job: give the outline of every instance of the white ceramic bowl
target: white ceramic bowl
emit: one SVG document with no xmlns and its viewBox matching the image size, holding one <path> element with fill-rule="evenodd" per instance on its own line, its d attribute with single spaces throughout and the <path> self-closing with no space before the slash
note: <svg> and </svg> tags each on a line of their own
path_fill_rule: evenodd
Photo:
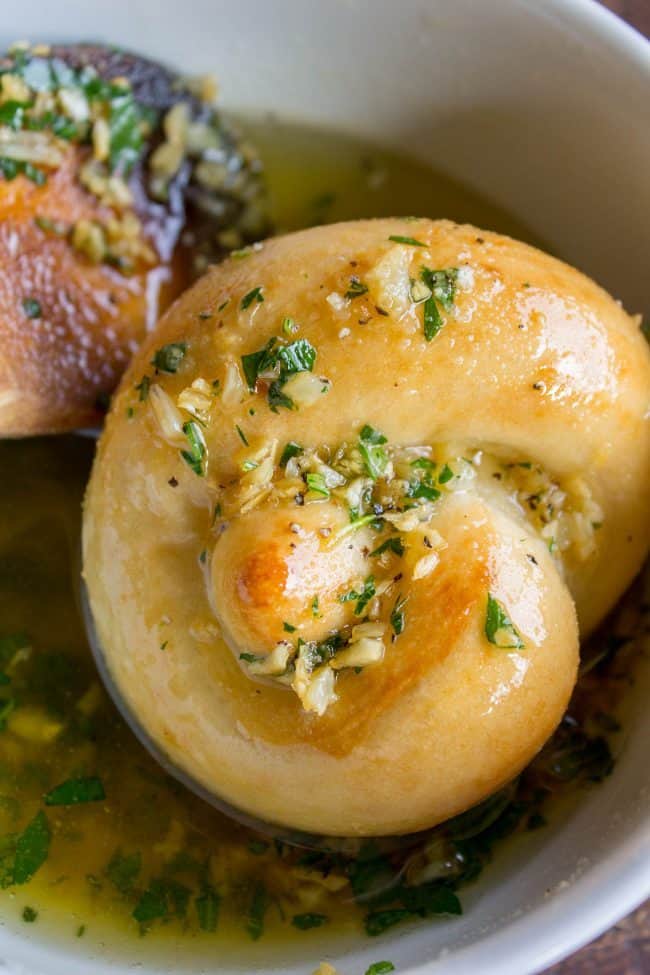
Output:
<svg viewBox="0 0 650 975">
<path fill-rule="evenodd" d="M 225 104 L 243 110 L 272 109 L 280 114 L 353 131 L 427 160 L 473 186 L 520 217 L 561 255 L 599 280 L 632 311 L 649 311 L 647 260 L 650 252 L 650 129 L 647 112 L 650 72 L 650 44 L 590 0 L 311 0 L 112 0 L 108 3 L 97 0 L 25 0 L 4 10 L 0 41 L 98 39 L 134 48 L 190 71 L 214 70 L 222 81 Z M 209 963 L 169 943 L 155 960 L 134 942 L 129 963 L 115 945 L 40 943 L 38 928 L 0 928 L 0 969 L 32 975 L 126 975 L 136 963 L 141 975 L 255 972 L 307 975 L 326 956 L 346 975 L 360 975 L 373 960 L 390 957 L 400 974 L 521 975 L 537 972 L 599 934 L 650 894 L 650 770 L 647 754 L 650 714 L 644 705 L 650 679 L 647 668 L 630 697 L 630 716 L 614 775 L 588 794 L 566 821 L 504 850 L 475 886 L 464 891 L 465 916 L 409 928 L 379 940 L 297 946 L 282 958 L 261 947 L 255 962 L 214 955 Z"/>
</svg>

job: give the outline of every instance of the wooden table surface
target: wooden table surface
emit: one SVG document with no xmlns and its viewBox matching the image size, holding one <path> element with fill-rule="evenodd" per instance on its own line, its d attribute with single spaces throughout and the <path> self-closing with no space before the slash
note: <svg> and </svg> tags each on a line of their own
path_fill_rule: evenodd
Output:
<svg viewBox="0 0 650 975">
<path fill-rule="evenodd" d="M 643 906 L 586 947 L 546 971 L 545 975 L 650 975 L 650 900 Z M 630 23 L 646 37 L 650 37 L 650 0 L 601 0 L 604 5 Z"/>
</svg>

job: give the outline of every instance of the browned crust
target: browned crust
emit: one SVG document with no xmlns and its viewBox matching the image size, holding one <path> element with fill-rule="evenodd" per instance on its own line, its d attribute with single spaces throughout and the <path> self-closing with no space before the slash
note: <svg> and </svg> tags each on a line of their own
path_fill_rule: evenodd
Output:
<svg viewBox="0 0 650 975">
<path fill-rule="evenodd" d="M 41 216 L 71 227 L 81 218 L 105 221 L 111 214 L 80 186 L 76 178 L 81 152 L 71 147 L 61 168 L 52 173 L 41 188 L 22 175 L 11 181 L 0 180 L 0 326 L 0 435 L 19 435 L 40 432 L 53 432 L 98 422 L 101 413 L 97 408 L 98 397 L 111 391 L 144 335 L 147 307 L 145 269 L 127 277 L 107 265 L 93 265 L 64 238 L 39 228 L 34 219 Z M 41 317 L 29 319 L 21 302 L 28 297 L 37 300 L 41 309 Z"/>
</svg>

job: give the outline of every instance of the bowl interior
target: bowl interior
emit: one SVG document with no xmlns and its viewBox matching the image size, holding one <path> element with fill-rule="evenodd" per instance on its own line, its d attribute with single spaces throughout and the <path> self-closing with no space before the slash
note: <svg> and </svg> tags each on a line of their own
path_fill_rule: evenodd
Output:
<svg viewBox="0 0 650 975">
<path fill-rule="evenodd" d="M 650 309 L 646 261 L 650 248 L 650 129 L 646 121 L 650 64 L 649 45 L 589 0 L 503 0 L 498 4 L 477 4 L 472 0 L 405 0 L 398 8 L 388 0 L 240 0 L 235 6 L 220 0 L 194 0 L 190 6 L 166 0 L 114 0 L 110 5 L 68 0 L 64 8 L 41 0 L 25 0 L 2 25 L 2 45 L 24 36 L 32 40 L 100 39 L 140 50 L 188 72 L 214 71 L 222 81 L 224 104 L 247 112 L 265 111 L 351 131 L 423 159 L 467 183 L 519 217 L 560 256 L 591 274 L 634 312 Z M 312 970 L 321 957 L 331 957 L 344 975 L 363 972 L 372 961 L 389 957 L 400 972 L 493 973 L 519 975 L 540 969 L 599 932 L 650 893 L 650 784 L 646 747 L 650 716 L 644 705 L 650 681 L 647 665 L 630 691 L 627 723 L 613 775 L 543 832 L 509 845 L 464 897 L 465 914 L 461 919 L 435 922 L 374 941 L 317 942 L 281 953 L 262 945 L 243 962 L 227 951 L 219 966 L 220 973 L 281 971 L 293 975 Z M 12 970 L 59 975 L 88 972 L 91 951 L 93 973 L 128 971 L 137 962 L 142 973 L 195 975 L 214 968 L 215 960 L 184 953 L 182 944 L 167 943 L 157 959 L 133 943 L 127 956 L 114 945 L 38 943 L 38 931 L 0 930 L 0 957 Z"/>
</svg>

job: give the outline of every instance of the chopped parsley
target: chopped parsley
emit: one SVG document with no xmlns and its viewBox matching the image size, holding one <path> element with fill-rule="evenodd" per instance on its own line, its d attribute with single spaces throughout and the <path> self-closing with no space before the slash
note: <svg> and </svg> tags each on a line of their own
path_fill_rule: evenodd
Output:
<svg viewBox="0 0 650 975">
<path fill-rule="evenodd" d="M 445 311 L 450 311 L 453 305 L 458 274 L 458 268 L 455 267 L 442 270 L 431 270 L 424 268 L 422 270 L 422 278 L 424 282 L 432 291 L 434 297 L 442 306 Z"/>
<path fill-rule="evenodd" d="M 284 381 L 292 374 L 304 371 L 312 371 L 316 357 L 316 350 L 307 339 L 301 338 L 287 345 L 278 347 L 277 354 L 281 367 L 280 381 Z"/>
<path fill-rule="evenodd" d="M 97 113 L 108 120 L 110 170 L 126 177 L 142 154 L 145 139 L 155 120 L 155 114 L 149 107 L 137 102 L 130 87 L 116 81 L 107 81 L 97 75 L 93 68 L 85 65 L 75 70 L 59 58 L 33 56 L 24 51 L 13 50 L 11 54 L 12 62 L 9 72 L 20 76 L 31 91 L 29 101 L 6 101 L 0 109 L 0 123 L 15 130 L 24 129 L 35 131 L 48 130 L 61 139 L 83 143 L 88 140 L 88 122 L 74 120 L 52 108 L 42 109 L 32 93 L 51 92 L 54 96 L 63 90 L 92 104 L 102 102 Z"/>
<path fill-rule="evenodd" d="M 25 109 L 30 107 L 30 102 L 26 102 L 12 100 L 4 102 L 0 106 L 0 125 L 7 126 L 15 131 L 22 127 Z"/>
<path fill-rule="evenodd" d="M 105 800 L 106 795 L 102 782 L 96 775 L 90 777 L 70 778 L 52 789 L 44 795 L 44 803 L 48 806 L 66 806 Z"/>
<path fill-rule="evenodd" d="M 420 241 L 414 238 L 409 236 L 395 235 L 390 235 L 388 239 L 393 242 L 414 246 L 421 247 L 427 247 L 426 243 Z"/>
<path fill-rule="evenodd" d="M 281 384 L 277 381 L 270 383 L 267 396 L 267 400 L 272 411 L 277 413 L 280 407 L 290 410 L 295 409 L 295 403 L 287 394 L 283 392 Z"/>
<path fill-rule="evenodd" d="M 158 372 L 162 372 L 170 374 L 176 373 L 187 351 L 187 344 L 183 342 L 167 344 L 156 351 L 151 362 Z"/>
<path fill-rule="evenodd" d="M 187 887 L 177 881 L 160 878 L 153 878 L 141 896 L 132 913 L 132 917 L 142 925 L 157 919 L 162 919 L 172 916 L 184 918 L 186 914 L 191 892 Z"/>
<path fill-rule="evenodd" d="M 36 299 L 32 297 L 27 297 L 22 300 L 22 307 L 27 318 L 32 319 L 38 319 L 42 317 L 42 310 L 40 302 Z"/>
<path fill-rule="evenodd" d="M 302 914 L 294 915 L 291 922 L 293 926 L 300 930 L 308 930 L 314 928 L 319 927 L 328 922 L 329 919 L 327 915 L 316 913 L 304 913 Z"/>
<path fill-rule="evenodd" d="M 390 973 L 395 971 L 395 966 L 389 961 L 381 961 L 373 963 L 369 966 L 364 975 L 387 975 Z"/>
<path fill-rule="evenodd" d="M 248 309 L 253 302 L 261 303 L 264 301 L 264 297 L 262 289 L 262 286 L 257 286 L 244 295 L 241 300 L 240 307 L 242 311 Z"/>
<path fill-rule="evenodd" d="M 153 881 L 148 888 L 143 892 L 133 910 L 132 915 L 133 919 L 140 924 L 146 924 L 150 921 L 167 916 L 167 900 L 165 893 L 160 884 Z"/>
<path fill-rule="evenodd" d="M 252 653 L 248 652 L 243 652 L 239 654 L 239 659 L 247 663 L 253 663 L 257 662 L 260 658 L 256 655 Z"/>
<path fill-rule="evenodd" d="M 301 372 L 312 371 L 316 358 L 316 350 L 307 339 L 302 338 L 286 344 L 276 337 L 272 337 L 261 350 L 241 356 L 242 367 L 250 392 L 255 392 L 258 380 L 262 378 L 270 380 L 267 397 L 271 409 L 276 412 L 280 406 L 292 410 L 295 404 L 281 389 L 291 376 Z"/>
<path fill-rule="evenodd" d="M 365 921 L 366 932 L 371 936 L 377 936 L 408 917 L 417 917 L 425 918 L 441 914 L 458 915 L 462 914 L 461 904 L 457 896 L 451 888 L 436 881 L 412 887 L 404 886 L 400 888 L 400 898 L 405 907 L 374 911 L 367 915 Z"/>
<path fill-rule="evenodd" d="M 367 605 L 376 594 L 374 579 L 373 575 L 369 575 L 364 582 L 363 587 L 360 591 L 352 590 L 338 597 L 339 602 L 357 601 L 354 610 L 354 614 L 358 616 L 362 615 Z"/>
<path fill-rule="evenodd" d="M 388 464 L 388 456 L 382 445 L 387 443 L 386 437 L 378 431 L 366 424 L 360 431 L 358 445 L 367 475 L 375 480 L 384 473 Z"/>
<path fill-rule="evenodd" d="M 437 334 L 443 326 L 444 322 L 438 306 L 441 305 L 444 310 L 449 312 L 453 305 L 458 271 L 457 267 L 443 270 L 433 270 L 423 267 L 420 273 L 421 280 L 431 293 L 429 297 L 424 301 L 424 332 L 426 341 L 431 341 Z"/>
<path fill-rule="evenodd" d="M 388 538 L 370 553 L 370 557 L 379 556 L 387 552 L 391 552 L 396 555 L 401 557 L 404 554 L 405 548 L 403 543 L 399 536 L 393 536 Z"/>
<path fill-rule="evenodd" d="M 319 598 L 317 594 L 313 599 L 311 603 L 311 613 L 314 618 L 317 618 L 319 614 Z"/>
<path fill-rule="evenodd" d="M 390 909 L 380 910 L 372 912 L 366 916 L 364 924 L 366 932 L 369 936 L 375 937 L 380 935 L 390 928 L 411 917 L 411 912 L 404 908 L 394 908 Z"/>
<path fill-rule="evenodd" d="M 31 163 L 12 159 L 5 157 L 0 157 L 0 174 L 8 181 L 15 179 L 18 175 L 22 174 L 32 182 L 39 186 L 43 185 L 47 180 L 46 174 Z"/>
<path fill-rule="evenodd" d="M 314 473 L 308 473 L 305 475 L 305 479 L 308 490 L 320 495 L 326 499 L 330 497 L 330 491 L 326 484 L 324 477 L 321 473 L 316 472 Z"/>
<path fill-rule="evenodd" d="M 195 421 L 188 421 L 183 424 L 182 430 L 188 441 L 189 449 L 185 450 L 181 450 L 181 456 L 197 476 L 205 476 L 205 461 L 207 449 L 204 437 L 200 427 Z"/>
<path fill-rule="evenodd" d="M 22 920 L 26 923 L 32 923 L 36 921 L 38 916 L 38 912 L 33 908 L 29 906 L 25 906 L 22 912 Z"/>
<path fill-rule="evenodd" d="M 250 937 L 254 940 L 258 940 L 262 934 L 264 929 L 264 918 L 269 905 L 269 898 L 265 887 L 262 883 L 258 883 L 253 890 L 247 911 L 246 924 L 246 929 Z"/>
<path fill-rule="evenodd" d="M 281 328 L 284 335 L 290 336 L 291 335 L 298 331 L 298 326 L 296 322 L 290 317 L 284 317 Z"/>
<path fill-rule="evenodd" d="M 332 659 L 340 648 L 346 645 L 346 639 L 341 632 L 335 632 L 319 643 L 311 641 L 307 642 L 299 638 L 297 646 L 298 652 L 303 660 L 309 672 L 311 672 L 321 665 Z"/>
<path fill-rule="evenodd" d="M 524 649 L 524 643 L 517 629 L 502 605 L 495 597 L 488 593 L 485 626 L 485 634 L 489 642 L 502 649 Z"/>
<path fill-rule="evenodd" d="M 207 932 L 214 932 L 217 927 L 220 903 L 220 896 L 212 886 L 206 886 L 201 893 L 195 900 L 195 905 L 200 929 Z"/>
<path fill-rule="evenodd" d="M 142 862 L 141 854 L 137 852 L 125 855 L 118 849 L 114 853 L 105 870 L 107 877 L 119 893 L 126 895 L 130 893 L 141 870 Z"/>
<path fill-rule="evenodd" d="M 286 621 L 284 621 L 283 624 L 283 630 L 288 633 L 293 633 L 296 631 L 297 627 L 293 625 Z"/>
<path fill-rule="evenodd" d="M 30 880 L 46 860 L 49 853 L 51 834 L 49 822 L 44 812 L 40 810 L 25 828 L 18 837 L 15 848 L 12 882 L 16 884 L 23 884 Z"/>
<path fill-rule="evenodd" d="M 393 631 L 396 636 L 400 635 L 403 631 L 405 626 L 405 615 L 404 608 L 409 597 L 403 597 L 399 594 L 390 615 L 390 621 Z"/>
<path fill-rule="evenodd" d="M 436 501 L 440 496 L 440 490 L 432 484 L 430 475 L 425 473 L 425 476 L 419 480 L 409 482 L 406 491 L 406 496 L 411 498 L 432 501 Z"/>
<path fill-rule="evenodd" d="M 450 481 L 454 477 L 454 473 L 448 464 L 445 464 L 440 472 L 438 476 L 438 484 L 444 484 Z"/>
<path fill-rule="evenodd" d="M 412 469 L 419 470 L 423 470 L 429 473 L 432 473 L 436 466 L 436 464 L 430 460 L 424 457 L 420 457 L 412 461 L 410 465 Z"/>
<path fill-rule="evenodd" d="M 289 441 L 285 446 L 282 452 L 278 465 L 284 468 L 290 459 L 299 455 L 303 452 L 304 448 L 294 441 Z"/>
<path fill-rule="evenodd" d="M 344 294 L 345 298 L 352 300 L 361 296 L 368 292 L 368 286 L 364 283 L 356 276 L 352 276 L 350 279 L 350 283 L 348 288 Z"/>
<path fill-rule="evenodd" d="M 128 89 L 121 89 L 117 86 L 113 86 L 118 92 L 112 98 L 109 104 L 108 122 L 110 142 L 109 157 L 110 169 L 122 175 L 128 175 L 137 161 L 142 151 L 144 141 L 142 127 L 145 117 L 145 112 L 135 99 L 133 93 Z"/>
<path fill-rule="evenodd" d="M 276 337 L 272 337 L 263 348 L 254 353 L 250 353 L 241 357 L 244 374 L 250 391 L 254 391 L 261 373 L 274 373 L 273 378 L 279 379 L 282 385 L 293 373 L 312 370 L 316 356 L 316 350 L 304 337 L 289 344 L 282 344 Z"/>
</svg>

